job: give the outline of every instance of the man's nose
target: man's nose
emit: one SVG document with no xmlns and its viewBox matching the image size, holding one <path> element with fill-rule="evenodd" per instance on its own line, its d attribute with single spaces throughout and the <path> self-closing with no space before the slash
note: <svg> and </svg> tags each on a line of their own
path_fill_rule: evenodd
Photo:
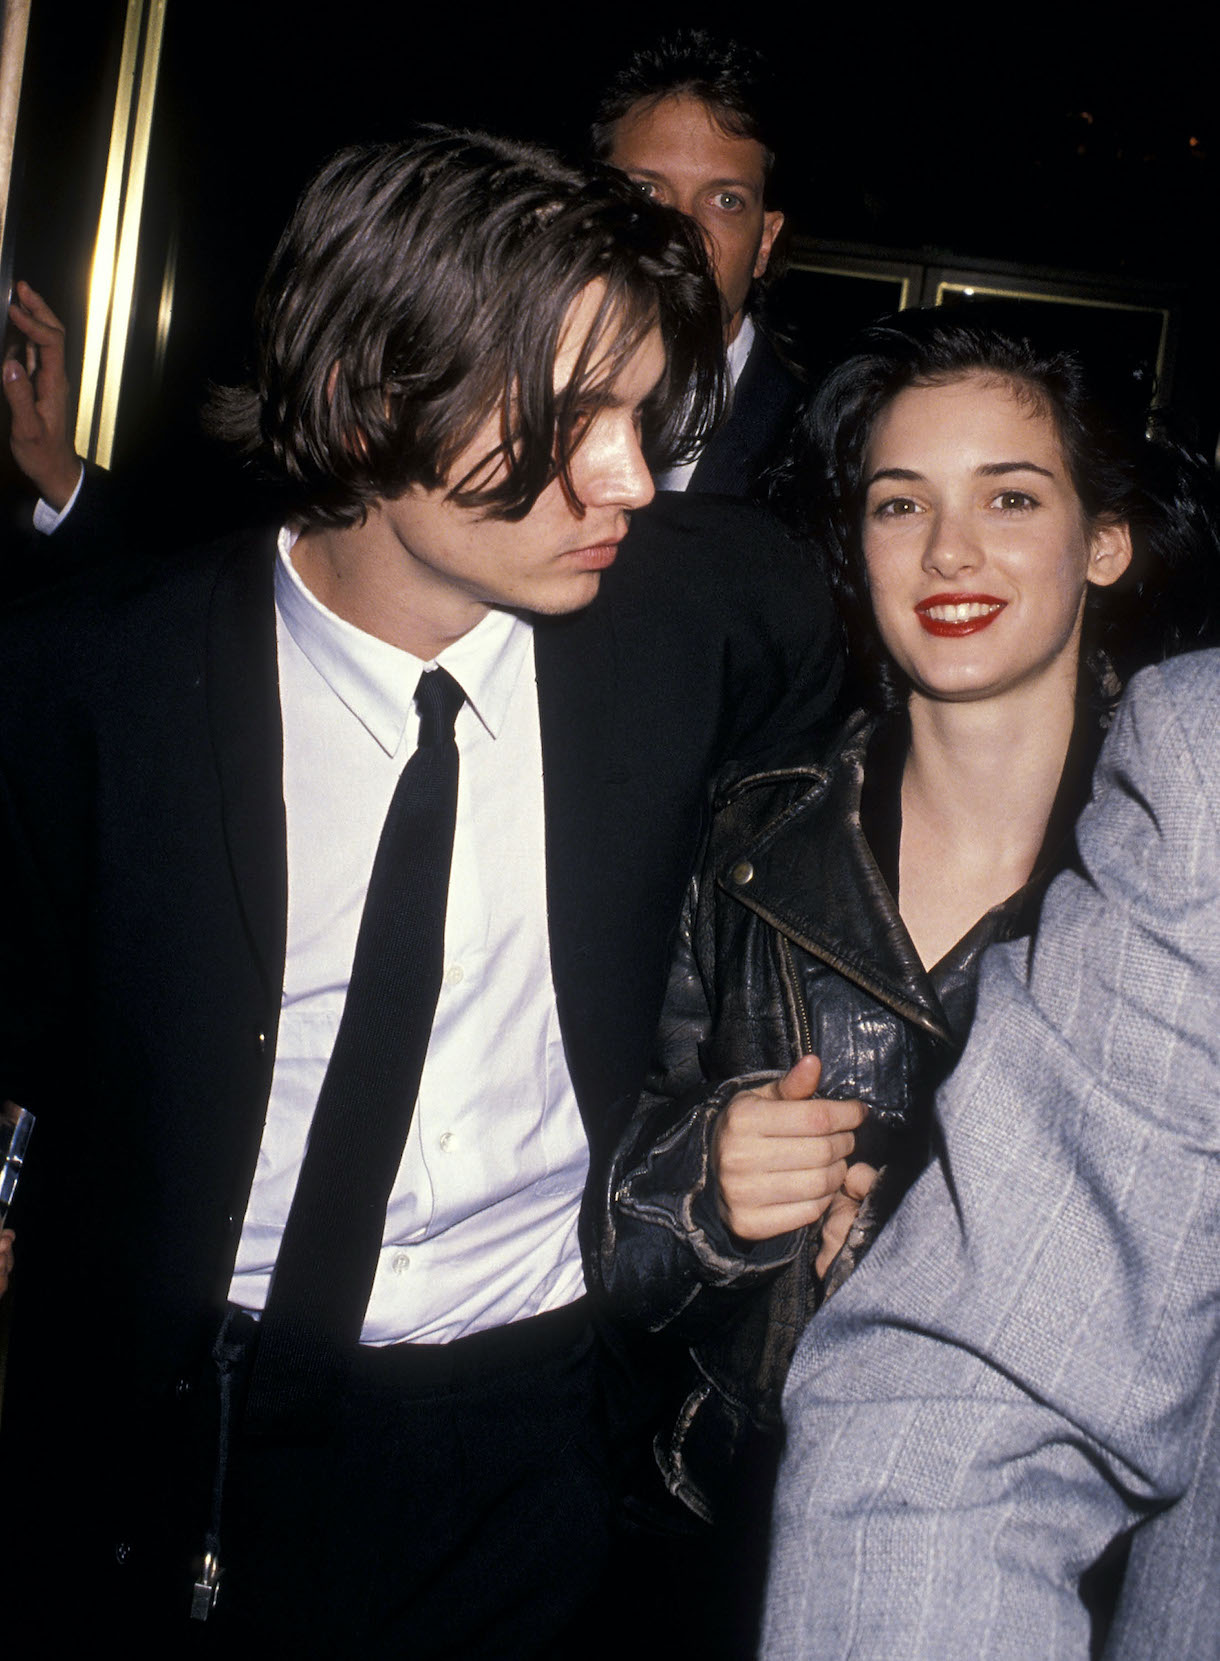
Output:
<svg viewBox="0 0 1220 1661">
<path fill-rule="evenodd" d="M 655 496 L 655 485 L 644 457 L 634 422 L 629 417 L 615 418 L 609 430 L 591 436 L 577 453 L 575 471 L 579 495 L 587 506 L 610 506 L 632 509 L 646 505 Z"/>
</svg>

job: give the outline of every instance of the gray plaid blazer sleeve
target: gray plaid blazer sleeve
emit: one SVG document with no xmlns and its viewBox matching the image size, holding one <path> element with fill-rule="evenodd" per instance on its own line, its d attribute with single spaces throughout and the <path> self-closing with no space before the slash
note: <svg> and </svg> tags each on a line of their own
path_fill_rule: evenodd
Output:
<svg viewBox="0 0 1220 1661">
<path fill-rule="evenodd" d="M 1220 1357 L 1220 653 L 1202 653 L 1138 675 L 1108 738 L 1079 838 L 1086 877 L 1067 872 L 1050 889 L 1035 947 L 996 947 L 985 962 L 975 1026 L 965 1056 L 937 1102 L 941 1150 L 857 1273 L 804 1333 L 784 1399 L 789 1438 L 778 1491 L 763 1651 L 768 1660 L 913 1657 L 913 1661 L 1086 1661 L 1091 1635 L 1077 1580 L 1119 1533 L 1139 1524 L 1127 1584 L 1106 1657 L 1220 1655 L 1215 1383 Z M 1165 1630 L 1171 1618 L 1186 1623 L 1176 1642 Z M 1210 1565 L 1203 1580 L 1189 1570 L 1189 1559 Z"/>
</svg>

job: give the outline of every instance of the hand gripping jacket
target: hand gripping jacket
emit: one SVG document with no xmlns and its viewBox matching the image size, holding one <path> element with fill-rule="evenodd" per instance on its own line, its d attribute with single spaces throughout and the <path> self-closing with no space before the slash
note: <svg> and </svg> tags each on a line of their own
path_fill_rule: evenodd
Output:
<svg viewBox="0 0 1220 1661">
<path fill-rule="evenodd" d="M 599 1267 L 604 1289 L 621 1319 L 680 1334 L 690 1346 L 689 1390 L 655 1446 L 667 1487 L 705 1519 L 714 1515 L 735 1455 L 744 1443 L 778 1433 L 780 1395 L 797 1338 L 827 1291 L 841 1281 L 925 1161 L 934 1090 L 952 1069 L 971 1022 L 979 960 L 986 946 L 1031 932 L 1046 885 L 1071 851 L 1071 837 L 1019 892 L 986 914 L 930 972 L 924 970 L 861 826 L 861 796 L 876 718 L 859 712 L 824 756 L 726 780 L 687 900 L 671 971 L 653 1071 L 616 1156 L 605 1195 Z M 716 1116 L 738 1090 L 774 1077 L 810 1051 L 822 1058 L 821 1094 L 865 1100 L 871 1115 L 857 1135 L 856 1155 L 884 1169 L 823 1289 L 815 1275 L 816 1231 L 802 1231 L 753 1247 L 735 1241 L 719 1217 L 710 1164 L 711 1135 Z"/>
</svg>

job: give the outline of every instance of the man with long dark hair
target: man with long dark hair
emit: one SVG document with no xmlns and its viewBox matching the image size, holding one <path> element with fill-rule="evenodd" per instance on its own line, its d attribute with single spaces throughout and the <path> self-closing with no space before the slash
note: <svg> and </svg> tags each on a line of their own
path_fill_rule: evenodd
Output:
<svg viewBox="0 0 1220 1661">
<path fill-rule="evenodd" d="M 833 626 L 817 579 L 764 519 L 679 503 L 640 515 L 654 493 L 641 446 L 673 459 L 700 442 L 719 400 L 719 307 L 697 239 L 680 218 L 519 145 L 432 128 L 408 144 L 343 151 L 310 184 L 280 244 L 259 303 L 255 383 L 218 395 L 212 417 L 281 491 L 281 529 L 147 568 L 97 573 L 6 629 L 0 731 L 5 879 L 0 1090 L 38 1113 L 37 1145 L 21 1196 L 21 1263 L 6 1415 L 6 1518 L 28 1584 L 74 1574 L 46 1625 L 81 1638 L 116 1620 L 171 1654 L 186 1640 L 319 1655 L 497 1657 L 593 1651 L 582 1617 L 603 1573 L 620 1448 L 647 1410 L 627 1352 L 584 1295 L 582 1196 L 596 1187 L 651 1048 L 668 948 L 712 770 L 822 706 L 834 688 Z M 79 1249 L 104 1227 L 104 1286 Z"/>
</svg>

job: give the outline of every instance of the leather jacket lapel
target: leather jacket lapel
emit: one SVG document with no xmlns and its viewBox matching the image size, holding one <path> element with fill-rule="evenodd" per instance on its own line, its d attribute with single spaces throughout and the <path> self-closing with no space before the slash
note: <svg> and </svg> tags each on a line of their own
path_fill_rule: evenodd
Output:
<svg viewBox="0 0 1220 1661">
<path fill-rule="evenodd" d="M 936 993 L 908 935 L 860 825 L 860 799 L 865 755 L 872 722 L 854 722 L 832 774 L 822 774 L 782 813 L 752 834 L 746 833 L 716 873 L 718 885 L 798 945 L 902 1015 L 937 1036 L 952 1041 L 951 1031 Z M 868 919 L 861 918 L 861 898 L 867 905 Z"/>
</svg>

